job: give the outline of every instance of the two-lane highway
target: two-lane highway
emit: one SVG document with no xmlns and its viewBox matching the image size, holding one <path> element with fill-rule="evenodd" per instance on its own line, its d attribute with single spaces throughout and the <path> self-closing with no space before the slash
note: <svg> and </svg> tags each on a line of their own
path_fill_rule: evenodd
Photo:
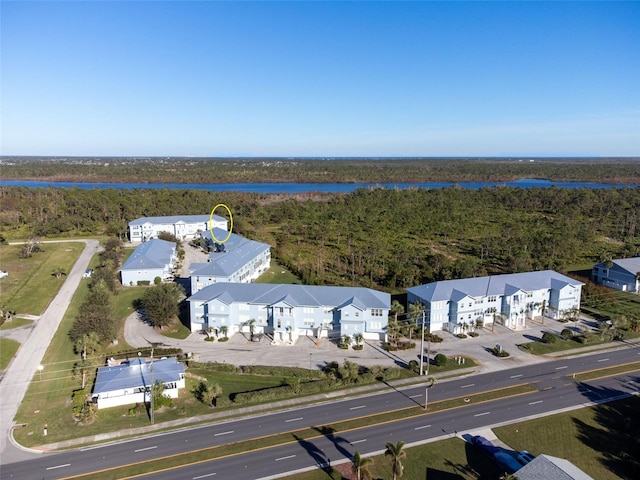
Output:
<svg viewBox="0 0 640 480">
<path fill-rule="evenodd" d="M 58 478 L 110 468 L 239 441 L 333 423 L 353 418 L 366 416 L 412 406 L 417 408 L 424 403 L 425 385 L 400 389 L 388 389 L 381 393 L 319 404 L 242 419 L 186 428 L 176 431 L 67 452 L 44 455 L 38 459 L 3 466 L 0 476 L 2 480 L 12 478 Z M 576 373 L 640 360 L 640 348 L 629 346 L 622 349 L 568 359 L 564 359 L 503 371 L 461 378 L 436 384 L 429 392 L 429 402 L 458 397 L 489 390 L 500 389 L 521 383 L 532 383 L 538 386 L 538 392 L 516 398 L 527 399 L 519 417 L 535 413 L 539 409 L 546 411 L 562 408 L 562 403 L 554 396 L 568 388 L 560 386 L 575 384 L 569 378 Z M 476 418 L 479 425 L 495 423 L 491 413 L 479 411 Z M 432 429 L 418 419 L 409 419 L 409 424 L 423 427 L 415 431 L 426 433 Z M 475 404 L 453 411 L 452 415 L 465 415 L 475 409 Z M 372 441 L 366 437 L 352 440 L 364 447 Z M 632 387 L 616 385 L 620 392 L 627 392 Z M 584 403 L 585 394 L 577 392 Z M 406 438 L 398 438 L 404 441 L 414 441 Z"/>
</svg>

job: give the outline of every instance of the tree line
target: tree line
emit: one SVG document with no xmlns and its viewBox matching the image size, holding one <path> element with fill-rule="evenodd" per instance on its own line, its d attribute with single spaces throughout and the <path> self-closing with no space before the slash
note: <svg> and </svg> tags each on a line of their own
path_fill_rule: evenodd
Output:
<svg viewBox="0 0 640 480">
<path fill-rule="evenodd" d="M 439 189 L 359 189 L 351 193 L 295 196 L 229 192 L 223 194 L 198 190 L 34 189 L 3 186 L 0 190 L 0 220 L 6 237 L 80 235 L 104 233 L 126 239 L 128 221 L 144 216 L 209 213 L 214 205 L 222 202 L 230 207 L 234 217 L 234 232 L 271 245 L 273 258 L 294 272 L 307 284 L 356 285 L 398 292 L 409 286 L 441 280 L 544 269 L 563 271 L 570 265 L 589 264 L 608 258 L 629 257 L 640 253 L 640 188 L 600 189 L 520 188 L 500 187 L 471 190 L 454 187 Z"/>
</svg>

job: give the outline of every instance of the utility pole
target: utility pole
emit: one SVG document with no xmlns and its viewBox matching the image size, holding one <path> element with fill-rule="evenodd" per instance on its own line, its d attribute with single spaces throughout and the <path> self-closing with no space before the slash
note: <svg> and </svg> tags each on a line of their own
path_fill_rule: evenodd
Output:
<svg viewBox="0 0 640 480">
<path fill-rule="evenodd" d="M 151 378 L 150 401 L 150 418 L 151 424 L 154 424 L 154 396 L 153 392 L 154 388 L 154 384 L 153 363 L 153 346 L 151 349 L 151 353 L 150 374 Z"/>
<path fill-rule="evenodd" d="M 424 344 L 424 334 L 425 316 L 425 312 L 424 309 L 422 313 L 421 332 L 421 337 L 420 358 L 420 376 L 424 375 L 423 374 L 423 370 Z"/>
</svg>

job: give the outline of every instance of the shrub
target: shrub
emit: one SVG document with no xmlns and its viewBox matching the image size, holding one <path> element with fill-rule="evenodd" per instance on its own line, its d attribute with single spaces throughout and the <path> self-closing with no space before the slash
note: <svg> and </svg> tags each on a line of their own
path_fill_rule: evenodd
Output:
<svg viewBox="0 0 640 480">
<path fill-rule="evenodd" d="M 447 358 L 446 355 L 442 354 L 437 354 L 434 359 L 437 366 L 445 366 L 447 362 Z"/>
<path fill-rule="evenodd" d="M 434 343 L 440 343 L 443 341 L 442 337 L 441 337 L 436 334 L 428 333 L 430 334 L 425 335 L 425 339 L 426 341 L 430 341 Z"/>
<path fill-rule="evenodd" d="M 419 373 L 419 364 L 417 360 L 412 360 L 409 362 L 408 369 L 416 373 Z"/>
<path fill-rule="evenodd" d="M 467 338 L 467 335 L 463 333 L 459 333 L 455 335 L 456 337 L 460 338 L 464 339 L 462 338 Z"/>
<path fill-rule="evenodd" d="M 548 344 L 552 344 L 556 342 L 556 337 L 553 333 L 549 332 L 545 332 L 542 337 L 542 342 Z"/>
<path fill-rule="evenodd" d="M 154 279 L 154 284 L 157 285 L 161 283 L 162 283 L 162 281 L 161 277 L 157 276 Z"/>
<path fill-rule="evenodd" d="M 137 283 L 138 286 L 146 286 L 150 285 L 150 281 L 148 280 L 138 280 Z"/>
<path fill-rule="evenodd" d="M 222 337 L 217 340 L 220 342 L 227 342 L 229 339 L 229 337 Z"/>
<path fill-rule="evenodd" d="M 573 336 L 573 332 L 568 328 L 566 328 L 561 331 L 561 337 L 566 340 L 571 339 Z"/>
<path fill-rule="evenodd" d="M 491 353 L 496 356 L 502 358 L 504 358 L 510 356 L 510 354 L 506 351 L 502 349 L 498 349 L 497 347 L 493 347 L 491 350 Z"/>
<path fill-rule="evenodd" d="M 353 346 L 353 350 L 357 350 L 358 351 L 363 350 L 364 346 L 365 345 L 359 344 L 361 345 L 355 345 Z"/>
<path fill-rule="evenodd" d="M 470 331 L 469 336 L 474 337 L 478 337 L 479 335 L 478 333 L 474 331 L 475 332 L 471 332 Z"/>
<path fill-rule="evenodd" d="M 415 348 L 416 345 L 415 342 L 403 341 L 397 343 L 397 349 L 400 350 L 406 350 Z"/>
</svg>

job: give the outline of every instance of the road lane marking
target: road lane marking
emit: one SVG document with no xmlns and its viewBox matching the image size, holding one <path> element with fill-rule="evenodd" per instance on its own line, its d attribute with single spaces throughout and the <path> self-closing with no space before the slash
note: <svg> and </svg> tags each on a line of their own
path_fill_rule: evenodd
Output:
<svg viewBox="0 0 640 480">
<path fill-rule="evenodd" d="M 291 422 L 298 421 L 303 419 L 303 417 L 298 417 L 296 418 L 285 420 L 285 423 Z"/>
<path fill-rule="evenodd" d="M 295 453 L 294 455 L 285 456 L 285 457 L 276 458 L 275 461 L 285 460 L 288 459 L 296 457 Z"/>
<path fill-rule="evenodd" d="M 193 480 L 196 480 L 209 477 L 216 475 L 216 473 L 211 473 L 209 474 L 202 475 L 194 477 L 193 476 Z"/>
<path fill-rule="evenodd" d="M 431 425 L 422 425 L 424 426 L 415 427 L 414 430 L 418 430 L 431 427 Z"/>
<path fill-rule="evenodd" d="M 148 447 L 134 450 L 135 453 L 137 453 L 149 450 L 155 449 L 158 447 L 156 446 L 151 446 L 153 447 Z"/>
<path fill-rule="evenodd" d="M 66 464 L 63 464 L 46 468 L 46 470 L 52 470 L 67 467 L 71 465 L 70 463 Z"/>
<path fill-rule="evenodd" d="M 359 440 L 350 442 L 351 446 L 352 445 L 359 443 L 365 442 L 368 440 L 366 439 L 361 439 L 363 440 Z"/>
<path fill-rule="evenodd" d="M 522 374 L 516 374 L 518 375 L 513 375 L 509 377 L 511 378 L 516 378 L 521 377 L 524 375 Z"/>
<path fill-rule="evenodd" d="M 224 431 L 226 432 L 222 432 L 214 434 L 214 436 L 220 436 L 234 433 L 234 431 Z"/>
<path fill-rule="evenodd" d="M 367 406 L 365 405 L 360 405 L 362 406 L 358 406 L 349 408 L 349 410 L 352 410 L 364 408 Z"/>
<path fill-rule="evenodd" d="M 408 398 L 414 398 L 421 397 L 424 395 L 420 394 L 415 394 L 417 395 L 413 395 Z"/>
<path fill-rule="evenodd" d="M 467 384 L 469 385 L 464 385 L 459 388 L 465 388 L 475 386 L 475 384 Z"/>
<path fill-rule="evenodd" d="M 482 413 L 476 414 L 474 415 L 475 417 L 487 415 L 491 413 L 492 412 L 486 412 Z"/>
<path fill-rule="evenodd" d="M 529 405 L 533 405 L 536 404 L 544 402 L 542 401 L 544 400 L 540 400 L 538 401 L 530 402 Z"/>
<path fill-rule="evenodd" d="M 556 367 L 556 370 L 565 369 L 569 367 L 567 366 L 563 366 L 559 367 Z"/>
<path fill-rule="evenodd" d="M 596 361 L 598 362 L 602 362 L 609 361 L 609 358 L 604 358 L 606 359 L 600 359 Z"/>
</svg>

